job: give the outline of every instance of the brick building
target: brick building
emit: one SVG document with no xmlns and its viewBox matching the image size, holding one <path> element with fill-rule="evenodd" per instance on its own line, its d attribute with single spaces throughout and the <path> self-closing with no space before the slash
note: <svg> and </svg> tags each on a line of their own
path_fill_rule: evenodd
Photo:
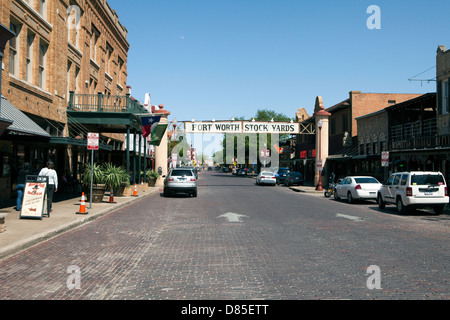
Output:
<svg viewBox="0 0 450 320">
<path fill-rule="evenodd" d="M 324 164 L 323 179 L 324 186 L 328 183 L 327 176 L 333 171 L 337 177 L 352 174 L 359 171 L 361 174 L 361 169 L 355 168 L 352 160 L 352 156 L 358 156 L 358 141 L 357 143 L 358 129 L 357 118 L 383 109 L 389 106 L 418 97 L 420 94 L 375 93 L 363 93 L 360 91 L 350 91 L 348 98 L 324 110 L 331 114 L 329 118 L 329 156 Z M 314 175 L 315 165 L 315 135 L 308 135 L 300 139 L 297 144 L 296 157 L 304 161 L 299 161 L 296 170 L 301 172 L 305 172 L 305 178 L 307 183 L 312 184 Z M 315 123 L 314 116 L 304 121 L 304 123 Z"/>
<path fill-rule="evenodd" d="M 127 30 L 120 22 L 117 14 L 105 0 L 0 0 L 0 22 L 17 35 L 6 45 L 2 69 L 2 93 L 10 104 L 22 112 L 51 136 L 50 140 L 45 140 L 34 137 L 4 133 L 0 139 L 0 156 L 8 168 L 3 167 L 0 177 L 10 177 L 9 194 L 2 194 L 2 198 L 13 198 L 15 191 L 15 176 L 19 166 L 26 162 L 41 165 L 49 159 L 54 161 L 59 175 L 71 174 L 77 177 L 81 165 L 85 160 L 86 131 L 84 127 L 68 121 L 67 108 L 71 91 L 80 95 L 85 94 L 124 95 L 128 94 L 127 81 L 127 61 L 129 46 L 127 39 Z M 123 149 L 125 135 L 116 133 L 101 133 L 101 149 L 109 151 Z"/>
</svg>

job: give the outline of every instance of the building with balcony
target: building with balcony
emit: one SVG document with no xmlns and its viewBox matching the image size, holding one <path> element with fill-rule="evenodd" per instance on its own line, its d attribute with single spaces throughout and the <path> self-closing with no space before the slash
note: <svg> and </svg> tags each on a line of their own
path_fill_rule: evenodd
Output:
<svg viewBox="0 0 450 320">
<path fill-rule="evenodd" d="M 120 22 L 117 13 L 111 8 L 106 0 L 0 0 L 0 22 L 9 28 L 16 36 L 6 44 L 2 70 L 2 93 L 9 104 L 18 109 L 49 135 L 49 139 L 34 136 L 31 140 L 29 135 L 6 132 L 0 137 L 0 156 L 7 165 L 0 173 L 0 177 L 8 177 L 10 181 L 7 192 L 0 197 L 13 198 L 15 193 L 15 179 L 19 166 L 26 162 L 40 167 L 48 160 L 52 160 L 59 175 L 69 175 L 79 180 L 83 164 L 87 162 L 89 155 L 86 149 L 88 132 L 100 132 L 100 151 L 96 153 L 96 160 L 111 161 L 122 164 L 127 160 L 125 151 L 127 127 L 137 128 L 136 117 L 131 117 L 130 112 L 148 112 L 130 97 L 127 82 L 127 65 L 129 45 L 127 38 L 128 31 Z M 125 124 L 108 126 L 104 125 L 115 117 L 109 112 L 112 104 L 124 111 Z M 85 107 L 91 108 L 88 119 L 84 115 Z M 139 134 L 139 128 L 134 131 Z"/>
</svg>

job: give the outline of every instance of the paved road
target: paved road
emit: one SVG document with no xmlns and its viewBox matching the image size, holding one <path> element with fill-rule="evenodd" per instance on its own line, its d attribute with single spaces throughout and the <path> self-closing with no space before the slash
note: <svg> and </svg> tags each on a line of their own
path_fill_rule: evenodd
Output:
<svg viewBox="0 0 450 320">
<path fill-rule="evenodd" d="M 371 202 L 352 205 L 315 195 L 298 193 L 281 186 L 256 186 L 253 179 L 213 171 L 200 173 L 199 197 L 195 198 L 180 196 L 166 198 L 158 194 L 133 204 L 0 262 L 0 299 L 174 299 L 178 300 L 267 299 L 450 299 L 450 220 L 448 215 L 434 216 L 424 211 L 418 211 L 407 216 L 398 216 L 393 208 L 382 212 Z"/>
</svg>

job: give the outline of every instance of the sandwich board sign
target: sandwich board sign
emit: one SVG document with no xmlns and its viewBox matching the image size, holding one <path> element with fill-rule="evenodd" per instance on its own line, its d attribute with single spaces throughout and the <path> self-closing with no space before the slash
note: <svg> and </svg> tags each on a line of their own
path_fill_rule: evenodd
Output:
<svg viewBox="0 0 450 320">
<path fill-rule="evenodd" d="M 20 214 L 20 218 L 42 219 L 44 215 L 49 216 L 46 198 L 48 181 L 48 177 L 40 176 L 27 176 L 24 191 L 21 210 Z"/>
</svg>

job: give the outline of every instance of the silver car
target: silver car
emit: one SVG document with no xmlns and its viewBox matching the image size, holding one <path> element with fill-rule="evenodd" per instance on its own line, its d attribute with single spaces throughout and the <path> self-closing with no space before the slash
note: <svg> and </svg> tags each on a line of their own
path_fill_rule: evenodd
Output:
<svg viewBox="0 0 450 320">
<path fill-rule="evenodd" d="M 164 181 L 164 196 L 168 196 L 172 194 L 182 193 L 192 195 L 193 197 L 197 197 L 197 179 L 192 169 L 186 168 L 174 168 L 170 170 L 170 171 Z"/>
</svg>

